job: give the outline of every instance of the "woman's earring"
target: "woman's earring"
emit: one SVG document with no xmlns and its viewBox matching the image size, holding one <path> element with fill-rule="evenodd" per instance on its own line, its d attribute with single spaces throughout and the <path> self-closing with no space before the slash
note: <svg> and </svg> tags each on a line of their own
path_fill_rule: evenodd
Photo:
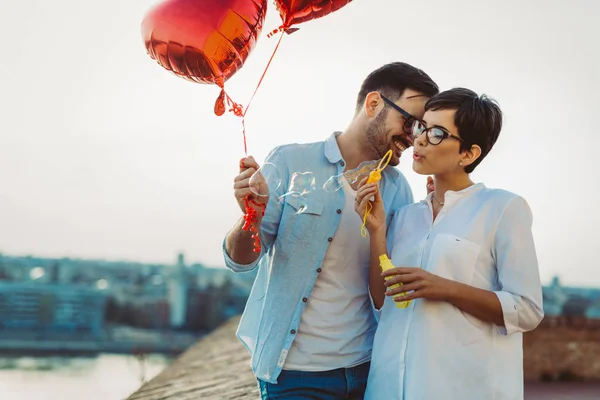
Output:
<svg viewBox="0 0 600 400">
<path fill-rule="evenodd" d="M 463 161 L 461 160 L 459 163 L 460 167 L 461 166 L 463 165 Z"/>
</svg>

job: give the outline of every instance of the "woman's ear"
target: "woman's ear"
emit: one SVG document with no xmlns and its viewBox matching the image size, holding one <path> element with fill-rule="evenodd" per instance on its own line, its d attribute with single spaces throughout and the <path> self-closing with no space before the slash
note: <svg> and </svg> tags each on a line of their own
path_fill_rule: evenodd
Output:
<svg viewBox="0 0 600 400">
<path fill-rule="evenodd" d="M 478 159 L 481 155 L 481 149 L 479 145 L 472 145 L 471 148 L 462 152 L 462 156 L 460 160 L 459 165 L 463 167 L 466 167 L 470 165 Z"/>
</svg>

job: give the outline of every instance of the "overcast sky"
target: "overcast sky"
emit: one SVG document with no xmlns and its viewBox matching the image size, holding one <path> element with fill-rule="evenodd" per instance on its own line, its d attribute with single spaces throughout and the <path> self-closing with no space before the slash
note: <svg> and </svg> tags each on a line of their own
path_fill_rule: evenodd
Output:
<svg viewBox="0 0 600 400">
<path fill-rule="evenodd" d="M 232 184 L 243 149 L 239 119 L 230 114 L 217 118 L 212 111 L 219 90 L 214 86 L 194 84 L 169 74 L 146 55 L 140 31 L 141 20 L 153 1 L 3 0 L 0 4 L 0 35 L 3 39 L 0 55 L 0 251 L 6 254 L 98 258 L 174 263 L 177 252 L 184 251 L 188 261 L 221 266 L 221 240 L 240 214 L 232 194 Z M 354 0 L 350 5 L 322 19 L 303 24 L 301 30 L 285 38 L 247 117 L 248 151 L 261 162 L 274 145 L 291 142 L 310 142 L 324 139 L 334 130 L 343 130 L 352 118 L 356 93 L 366 74 L 388 61 L 405 61 L 425 70 L 444 89 L 462 85 L 498 99 L 507 121 L 494 150 L 472 176 L 474 180 L 518 193 L 528 199 L 534 214 L 534 230 L 543 282 L 558 274 L 565 283 L 600 286 L 598 190 L 600 136 L 597 125 L 600 62 L 597 23 L 600 16 L 600 3 L 594 0 L 452 1 Z M 231 96 L 243 103 L 249 98 L 277 40 L 263 34 L 245 66 L 227 83 Z M 411 169 L 411 150 L 404 154 L 400 168 L 409 179 L 417 200 L 425 196 L 425 177 L 416 175 Z M 272 6 L 266 18 L 265 33 L 279 25 L 279 17 Z"/>
</svg>

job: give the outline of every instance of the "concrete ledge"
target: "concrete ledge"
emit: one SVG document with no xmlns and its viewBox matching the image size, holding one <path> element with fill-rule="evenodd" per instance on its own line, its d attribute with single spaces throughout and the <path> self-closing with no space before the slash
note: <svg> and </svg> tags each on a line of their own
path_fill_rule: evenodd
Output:
<svg viewBox="0 0 600 400">
<path fill-rule="evenodd" d="M 225 400 L 258 399 L 259 395 L 256 381 L 250 367 L 248 352 L 234 335 L 239 321 L 239 316 L 232 319 L 193 346 L 172 363 L 168 368 L 152 380 L 145 384 L 126 400 L 165 400 L 169 399 L 186 400 Z"/>
</svg>

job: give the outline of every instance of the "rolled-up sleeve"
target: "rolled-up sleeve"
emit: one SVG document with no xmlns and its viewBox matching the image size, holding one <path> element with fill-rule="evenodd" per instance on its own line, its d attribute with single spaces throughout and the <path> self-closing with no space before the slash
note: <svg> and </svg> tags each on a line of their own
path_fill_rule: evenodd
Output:
<svg viewBox="0 0 600 400">
<path fill-rule="evenodd" d="M 380 321 L 381 316 L 383 307 L 379 308 L 377 308 L 371 295 L 370 289 L 369 291 L 369 297 L 373 314 L 377 323 Z"/>
<path fill-rule="evenodd" d="M 499 282 L 501 289 L 495 292 L 501 305 L 503 313 L 504 327 L 498 327 L 499 334 L 508 335 L 517 332 L 525 332 L 536 328 L 543 318 L 542 289 L 539 273 L 538 263 L 532 231 L 532 214 L 529 206 L 523 198 L 517 196 L 508 204 L 501 217 L 497 227 L 493 252 L 497 265 Z"/>
<path fill-rule="evenodd" d="M 261 252 L 255 261 L 249 264 L 240 264 L 233 260 L 227 252 L 226 243 L 227 237 L 224 238 L 222 245 L 222 250 L 226 267 L 235 272 L 249 272 L 255 269 L 261 259 L 271 248 L 276 238 L 282 211 L 280 204 L 279 199 L 287 190 L 289 179 L 288 169 L 285 162 L 284 152 L 285 146 L 282 146 L 274 148 L 265 159 L 265 163 L 270 163 L 275 166 L 277 173 L 278 188 L 270 188 L 270 197 L 261 224 L 259 234 L 261 245 Z"/>
<path fill-rule="evenodd" d="M 245 272 L 249 272 L 255 269 L 264 254 L 264 251 L 261 245 L 261 252 L 259 256 L 255 261 L 249 264 L 240 264 L 234 261 L 229 255 L 226 248 L 226 238 L 223 240 L 222 249 L 225 263 L 226 267 L 236 273 Z"/>
</svg>

